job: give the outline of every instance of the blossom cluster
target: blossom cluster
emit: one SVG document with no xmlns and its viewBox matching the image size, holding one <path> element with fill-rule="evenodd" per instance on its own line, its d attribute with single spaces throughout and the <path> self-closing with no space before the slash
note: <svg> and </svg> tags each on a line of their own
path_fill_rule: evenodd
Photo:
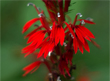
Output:
<svg viewBox="0 0 110 81">
<path fill-rule="evenodd" d="M 95 36 L 85 27 L 86 22 L 88 24 L 95 24 L 94 22 L 90 21 L 90 18 L 86 19 L 78 19 L 78 17 L 81 18 L 82 16 L 82 14 L 81 13 L 77 13 L 73 22 L 72 22 L 71 18 L 67 15 L 68 10 L 69 12 L 70 1 L 72 0 L 64 0 L 66 1 L 60 0 L 41 0 L 44 2 L 50 17 L 48 19 L 45 15 L 44 11 L 41 9 L 37 7 L 32 3 L 29 3 L 28 6 L 31 5 L 35 8 L 37 12 L 39 17 L 37 18 L 35 18 L 29 21 L 24 25 L 22 33 L 26 32 L 35 22 L 40 21 L 41 25 L 34 25 L 37 26 L 35 29 L 25 36 L 25 38 L 28 38 L 27 44 L 29 45 L 22 49 L 22 53 L 26 54 L 25 55 L 25 57 L 31 54 L 37 53 L 36 58 L 40 58 L 40 60 L 33 63 L 29 65 L 22 69 L 26 72 L 22 75 L 24 76 L 31 72 L 32 73 L 39 68 L 39 67 L 42 63 L 46 65 L 49 70 L 50 73 L 54 73 L 54 72 L 59 75 L 63 75 L 68 74 L 69 78 L 71 76 L 70 71 L 70 67 L 73 65 L 72 62 L 73 55 L 77 53 L 78 49 L 82 54 L 84 50 L 84 49 L 89 52 L 90 52 L 89 46 L 88 45 L 87 40 L 91 42 L 92 40 L 93 42 L 92 37 L 94 40 Z M 55 67 L 56 72 L 52 70 L 52 65 L 56 64 L 58 65 L 56 69 Z M 66 18 L 70 21 L 69 22 L 65 22 Z M 36 52 L 37 49 L 40 49 L 39 53 L 38 51 Z M 50 59 L 48 60 L 47 61 L 47 56 Z M 80 24 L 75 24 L 78 23 Z"/>
</svg>

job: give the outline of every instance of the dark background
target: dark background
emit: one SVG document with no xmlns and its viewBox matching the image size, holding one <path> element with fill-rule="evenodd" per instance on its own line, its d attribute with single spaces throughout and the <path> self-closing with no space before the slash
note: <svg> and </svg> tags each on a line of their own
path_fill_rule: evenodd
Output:
<svg viewBox="0 0 110 81">
<path fill-rule="evenodd" d="M 21 54 L 21 49 L 26 46 L 26 41 L 23 37 L 35 27 L 31 27 L 29 31 L 24 34 L 21 33 L 23 27 L 26 22 L 38 16 L 35 10 L 32 6 L 26 7 L 27 3 L 31 2 L 35 4 L 37 6 L 41 8 L 45 11 L 45 12 L 48 17 L 48 14 L 45 6 L 43 2 L 39 0 L 33 1 L 29 0 L 31 1 L 1 1 L 1 81 L 45 81 L 45 79 L 47 75 L 47 69 L 45 66 L 41 65 L 39 69 L 35 72 L 33 74 L 29 74 L 25 77 L 21 77 L 24 72 L 23 73 L 22 68 L 33 62 L 34 62 L 32 55 L 31 55 L 26 58 L 25 59 L 23 54 Z M 77 67 L 76 71 L 73 72 L 75 78 L 80 75 L 86 75 L 86 74 L 90 77 L 92 81 L 108 81 L 109 79 L 109 1 L 76 1 L 72 0 L 73 1 L 70 3 L 77 2 L 68 9 L 75 9 L 68 14 L 74 21 L 75 14 L 80 12 L 83 16 L 82 19 L 89 17 L 93 18 L 93 21 L 97 24 L 93 25 L 88 25 L 87 23 L 86 27 L 94 34 L 96 38 L 95 40 L 101 47 L 101 49 L 96 48 L 93 44 L 89 42 L 90 49 L 90 53 L 84 51 L 84 54 L 81 54 L 78 50 L 78 52 L 75 56 L 74 54 L 73 62 Z"/>
</svg>

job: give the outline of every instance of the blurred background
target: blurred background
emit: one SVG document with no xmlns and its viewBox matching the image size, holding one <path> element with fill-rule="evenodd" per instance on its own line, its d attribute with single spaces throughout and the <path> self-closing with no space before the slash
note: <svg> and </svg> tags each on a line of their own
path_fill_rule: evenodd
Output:
<svg viewBox="0 0 110 81">
<path fill-rule="evenodd" d="M 1 1 L 1 81 L 45 81 L 46 76 L 48 72 L 46 67 L 43 65 L 41 65 L 39 69 L 35 72 L 33 74 L 29 74 L 25 77 L 21 77 L 24 72 L 23 73 L 22 68 L 35 61 L 35 60 L 32 55 L 30 55 L 25 58 L 24 59 L 24 54 L 21 54 L 21 49 L 26 46 L 26 43 L 27 39 L 24 40 L 24 36 L 33 29 L 34 29 L 34 26 L 32 27 L 24 34 L 21 33 L 23 27 L 26 22 L 36 17 L 38 17 L 38 15 L 35 10 L 34 7 L 31 6 L 27 7 L 27 3 L 31 2 L 32 3 L 33 3 L 38 7 L 42 8 L 47 16 L 48 18 L 48 14 L 45 6 L 43 2 L 39 0 L 33 1 L 18 1 L 14 0 L 16 1 Z M 96 24 L 94 25 L 88 25 L 87 23 L 86 27 L 94 34 L 96 38 L 95 40 L 101 47 L 101 49 L 96 48 L 93 44 L 89 42 L 90 49 L 90 53 L 84 51 L 84 55 L 79 52 L 75 55 L 74 54 L 73 63 L 76 64 L 76 69 L 74 72 L 73 70 L 74 78 L 76 78 L 80 76 L 86 76 L 90 77 L 91 81 L 109 81 L 109 1 L 76 1 L 72 0 L 71 4 L 75 2 L 77 2 L 76 3 L 70 6 L 69 9 L 74 9 L 68 15 L 74 20 L 76 13 L 80 13 L 83 15 L 82 19 L 86 19 L 87 17 L 91 17 Z M 40 22 L 36 23 L 39 24 L 39 23 Z"/>
</svg>

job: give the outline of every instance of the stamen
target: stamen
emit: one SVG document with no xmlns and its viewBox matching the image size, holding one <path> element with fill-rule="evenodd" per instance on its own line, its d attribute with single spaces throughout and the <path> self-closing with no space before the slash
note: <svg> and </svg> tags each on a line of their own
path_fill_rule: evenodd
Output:
<svg viewBox="0 0 110 81">
<path fill-rule="evenodd" d="M 50 26 L 50 30 L 52 30 L 52 26 Z"/>
<path fill-rule="evenodd" d="M 57 16 L 60 17 L 60 13 L 58 11 Z"/>
<path fill-rule="evenodd" d="M 86 20 L 93 21 L 93 19 L 89 17 L 87 18 L 86 19 Z"/>
<path fill-rule="evenodd" d="M 43 15 L 45 14 L 41 13 L 37 15 L 40 17 L 45 16 Z"/>
<path fill-rule="evenodd" d="M 29 5 L 33 6 L 36 5 L 32 3 L 28 3 L 27 6 L 31 6 Z"/>
<path fill-rule="evenodd" d="M 84 19 L 83 21 L 82 19 L 81 24 L 85 24 Z"/>
<path fill-rule="evenodd" d="M 82 14 L 80 13 L 75 14 L 78 15 L 81 17 L 82 17 Z"/>
<path fill-rule="evenodd" d="M 28 3 L 27 6 L 31 6 L 30 5 L 34 7 L 39 15 L 39 13 L 40 13 L 38 9 L 35 5 L 36 4 L 30 3 Z"/>
<path fill-rule="evenodd" d="M 69 33 L 73 39 L 74 39 L 74 36 L 70 33 Z"/>
<path fill-rule="evenodd" d="M 61 81 L 60 78 L 60 76 L 58 76 L 57 79 L 57 81 Z"/>
</svg>

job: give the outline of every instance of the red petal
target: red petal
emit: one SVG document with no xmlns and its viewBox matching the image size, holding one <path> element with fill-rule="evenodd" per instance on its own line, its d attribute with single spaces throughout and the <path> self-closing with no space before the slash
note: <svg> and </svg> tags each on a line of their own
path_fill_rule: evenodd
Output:
<svg viewBox="0 0 110 81">
<path fill-rule="evenodd" d="M 45 60 L 49 52 L 47 49 L 44 54 L 44 55 Z"/>
<path fill-rule="evenodd" d="M 80 29 L 84 32 L 91 38 L 95 38 L 95 37 L 88 29 L 83 26 L 79 26 Z"/>
<path fill-rule="evenodd" d="M 69 72 L 69 70 L 68 66 L 65 66 L 66 71 L 69 76 L 71 76 Z"/>
<path fill-rule="evenodd" d="M 79 39 L 78 38 L 78 43 L 79 49 L 83 55 L 83 51 L 82 42 L 81 43 Z"/>
<path fill-rule="evenodd" d="M 37 57 L 38 58 L 42 56 L 45 51 L 47 47 L 48 41 L 46 44 L 45 42 L 45 46 L 44 44 L 40 51 Z"/>
<path fill-rule="evenodd" d="M 80 41 L 84 44 L 84 42 L 85 42 L 83 37 L 77 29 L 76 27 L 75 30 L 76 34 Z"/>
<path fill-rule="evenodd" d="M 75 53 L 76 55 L 78 47 L 78 43 L 75 37 L 73 40 L 73 45 Z"/>
<path fill-rule="evenodd" d="M 62 46 L 64 42 L 65 34 L 63 28 L 61 26 L 60 30 L 61 34 L 59 32 L 60 38 L 60 43 Z"/>
<path fill-rule="evenodd" d="M 72 29 L 67 22 L 64 22 L 67 26 L 69 29 L 69 30 L 74 37 L 75 37 L 75 35 Z"/>
<path fill-rule="evenodd" d="M 42 34 L 43 34 L 44 30 L 41 30 L 37 32 L 30 36 L 27 42 L 27 44 L 31 42 L 36 39 L 36 40 L 39 39 Z"/>
<path fill-rule="evenodd" d="M 56 46 L 59 42 L 60 34 L 60 28 L 57 28 L 56 26 L 55 30 L 56 34 L 55 32 L 55 44 Z"/>
<path fill-rule="evenodd" d="M 34 62 L 29 65 L 23 68 L 23 70 L 28 70 L 34 68 L 38 63 L 39 62 Z"/>
<path fill-rule="evenodd" d="M 31 72 L 32 73 L 34 72 L 39 68 L 40 64 Z"/>
<path fill-rule="evenodd" d="M 25 76 L 30 72 L 31 72 L 32 69 L 31 69 L 27 71 L 21 76 Z"/>
<path fill-rule="evenodd" d="M 90 41 L 91 41 L 89 37 L 87 36 L 85 32 L 84 32 L 79 28 L 77 28 L 80 33 L 81 33 L 84 38 Z"/>
<path fill-rule="evenodd" d="M 91 39 L 91 41 L 97 48 L 101 48 L 100 45 L 98 45 L 95 41 Z"/>
<path fill-rule="evenodd" d="M 32 35 L 38 30 L 42 28 L 42 26 L 41 26 L 37 28 L 25 36 L 24 38 L 30 37 Z"/>
<path fill-rule="evenodd" d="M 50 33 L 50 38 L 54 38 L 55 36 L 55 23 L 54 21 L 52 28 L 51 35 Z"/>
<path fill-rule="evenodd" d="M 86 51 L 90 52 L 90 51 L 87 41 L 85 39 L 85 44 L 83 45 Z"/>
<path fill-rule="evenodd" d="M 23 57 L 26 57 L 34 52 L 36 50 L 33 50 L 28 53 L 24 55 L 26 56 Z"/>
<path fill-rule="evenodd" d="M 87 20 L 82 19 L 78 19 L 77 21 L 81 21 L 84 20 L 85 23 L 94 24 L 96 24 L 94 22 Z"/>
<path fill-rule="evenodd" d="M 37 61 L 29 65 L 22 69 L 25 71 L 27 71 L 22 75 L 25 76 L 30 72 L 36 67 L 37 68 L 40 66 L 41 62 L 39 61 Z M 36 68 L 36 70 L 37 70 L 37 69 Z M 35 70 L 34 69 L 34 71 L 35 71 Z"/>
<path fill-rule="evenodd" d="M 24 25 L 22 33 L 26 32 L 32 24 L 39 20 L 39 18 L 35 18 L 29 21 Z"/>
</svg>

